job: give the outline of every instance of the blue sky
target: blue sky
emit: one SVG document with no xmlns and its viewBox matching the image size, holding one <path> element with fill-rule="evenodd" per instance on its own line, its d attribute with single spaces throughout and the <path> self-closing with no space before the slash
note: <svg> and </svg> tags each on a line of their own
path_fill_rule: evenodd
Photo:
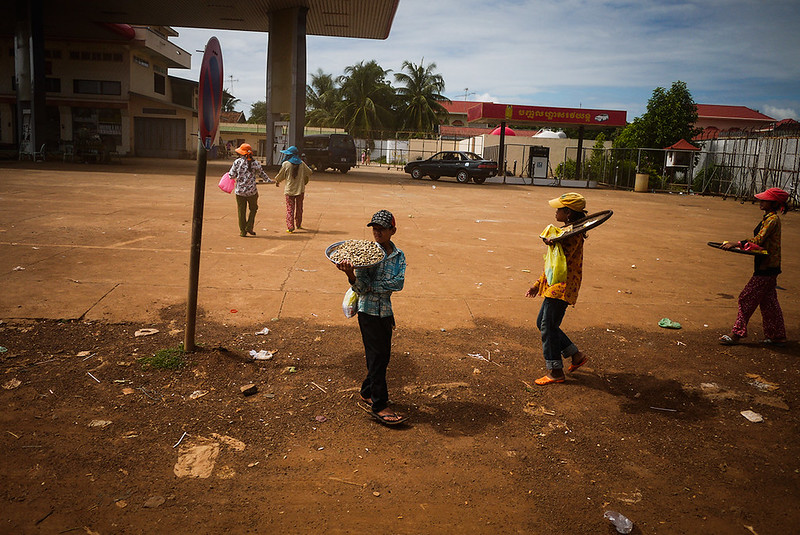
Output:
<svg viewBox="0 0 800 535">
<path fill-rule="evenodd" d="M 446 83 L 445 95 L 454 100 L 481 100 L 523 105 L 627 110 L 629 121 L 643 113 L 655 87 L 669 88 L 674 81 L 684 80 L 697 103 L 748 106 L 777 119 L 800 118 L 800 4 L 797 0 L 707 0 L 701 1 L 601 0 L 521 1 L 451 0 L 400 0 L 390 35 L 385 41 L 308 36 L 308 73 L 320 70 L 338 77 L 346 66 L 375 59 L 384 69 L 399 70 L 404 60 L 436 64 Z M 197 80 L 204 45 L 211 36 L 217 36 L 221 44 L 227 89 L 242 102 L 239 108 L 249 116 L 250 104 L 264 98 L 267 33 L 177 28 L 181 36 L 171 40 L 192 54 L 192 71 L 171 70 L 171 74 Z"/>
</svg>

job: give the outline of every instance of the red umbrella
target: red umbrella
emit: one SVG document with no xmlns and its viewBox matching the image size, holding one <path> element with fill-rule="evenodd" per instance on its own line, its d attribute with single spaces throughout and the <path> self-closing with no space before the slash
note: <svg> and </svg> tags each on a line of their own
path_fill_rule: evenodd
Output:
<svg viewBox="0 0 800 535">
<path fill-rule="evenodd" d="M 505 127 L 505 135 L 508 136 L 516 136 L 516 133 L 510 128 L 509 127 Z M 491 135 L 500 135 L 502 131 L 500 126 L 499 126 L 493 130 L 490 134 Z"/>
</svg>

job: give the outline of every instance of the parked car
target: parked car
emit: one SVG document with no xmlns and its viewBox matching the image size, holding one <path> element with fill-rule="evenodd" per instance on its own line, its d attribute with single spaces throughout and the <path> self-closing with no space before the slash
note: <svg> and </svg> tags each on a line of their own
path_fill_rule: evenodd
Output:
<svg viewBox="0 0 800 535">
<path fill-rule="evenodd" d="M 466 151 L 442 151 L 424 160 L 420 159 L 408 163 L 404 168 L 405 172 L 409 173 L 413 179 L 420 179 L 427 175 L 433 180 L 437 180 L 442 176 L 454 176 L 459 183 L 466 183 L 471 180 L 477 184 L 483 184 L 487 178 L 497 175 L 498 166 L 497 162 L 485 159 L 474 153 Z"/>
<path fill-rule="evenodd" d="M 347 173 L 351 167 L 356 166 L 356 149 L 353 137 L 347 134 L 317 134 L 304 136 L 303 146 L 304 161 L 311 167 L 317 170 L 323 171 L 329 168 L 337 169 L 343 173 Z"/>
</svg>

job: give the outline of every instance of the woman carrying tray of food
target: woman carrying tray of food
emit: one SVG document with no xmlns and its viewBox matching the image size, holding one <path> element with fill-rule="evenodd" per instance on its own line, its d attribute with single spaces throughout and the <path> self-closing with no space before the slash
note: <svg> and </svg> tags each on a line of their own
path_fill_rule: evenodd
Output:
<svg viewBox="0 0 800 535">
<path fill-rule="evenodd" d="M 391 426 L 403 423 L 408 417 L 399 415 L 388 406 L 389 395 L 386 379 L 386 372 L 390 358 L 392 333 L 395 323 L 391 302 L 392 293 L 403 289 L 406 264 L 404 253 L 390 240 L 397 230 L 394 216 L 388 210 L 381 210 L 374 214 L 367 226 L 372 227 L 374 241 L 386 252 L 386 257 L 376 264 L 365 268 L 356 267 L 350 260 L 340 260 L 334 265 L 346 274 L 352 289 L 359 295 L 358 308 L 358 319 L 366 356 L 367 375 L 362 383 L 360 391 L 361 402 L 368 406 L 371 415 L 382 424 Z"/>
<path fill-rule="evenodd" d="M 754 256 L 754 273 L 740 294 L 738 300 L 738 314 L 730 335 L 726 334 L 720 337 L 719 342 L 724 345 L 737 345 L 740 339 L 747 336 L 747 326 L 750 318 L 757 308 L 761 308 L 764 338 L 761 343 L 776 345 L 783 345 L 786 340 L 785 324 L 776 289 L 778 276 L 781 272 L 781 221 L 777 212 L 785 213 L 789 194 L 784 190 L 777 188 L 771 188 L 754 196 L 760 201 L 759 208 L 766 213 L 754 230 L 754 236 L 743 241 L 723 243 L 720 248 L 727 250 L 735 248 L 747 250 L 747 244 L 753 244 L 766 250 L 768 254 Z"/>
</svg>

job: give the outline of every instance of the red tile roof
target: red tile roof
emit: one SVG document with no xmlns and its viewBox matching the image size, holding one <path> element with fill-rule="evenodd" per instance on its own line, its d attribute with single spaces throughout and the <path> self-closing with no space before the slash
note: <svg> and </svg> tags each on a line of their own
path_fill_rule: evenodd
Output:
<svg viewBox="0 0 800 535">
<path fill-rule="evenodd" d="M 697 104 L 698 117 L 703 118 L 720 118 L 731 119 L 750 120 L 766 122 L 774 121 L 774 119 L 755 110 L 742 106 L 720 105 Z"/>
<path fill-rule="evenodd" d="M 232 111 L 234 112 L 220 112 L 220 123 L 245 123 L 246 121 L 245 117 L 243 112 Z"/>
<path fill-rule="evenodd" d="M 682 139 L 668 147 L 665 147 L 665 150 L 692 150 L 696 151 L 701 150 L 684 139 Z"/>
<path fill-rule="evenodd" d="M 468 109 L 481 104 L 481 102 L 473 101 L 461 101 L 441 102 L 440 100 L 440 104 L 450 113 L 457 114 L 467 114 Z"/>
<path fill-rule="evenodd" d="M 779 128 L 797 128 L 800 124 L 796 120 L 789 118 L 779 121 L 774 125 L 776 129 Z"/>
</svg>

